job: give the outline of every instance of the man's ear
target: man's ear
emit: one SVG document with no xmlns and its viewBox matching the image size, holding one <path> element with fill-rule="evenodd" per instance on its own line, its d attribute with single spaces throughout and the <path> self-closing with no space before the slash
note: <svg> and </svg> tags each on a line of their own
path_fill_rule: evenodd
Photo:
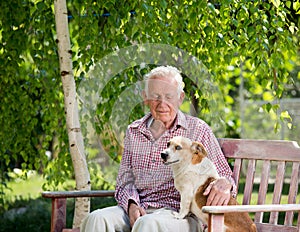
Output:
<svg viewBox="0 0 300 232">
<path fill-rule="evenodd" d="M 147 97 L 146 91 L 144 89 L 142 92 L 142 96 L 144 105 L 148 106 L 149 105 L 149 101 Z"/>
<path fill-rule="evenodd" d="M 183 92 L 181 92 L 179 100 L 179 105 L 181 105 L 182 104 L 185 97 L 185 93 Z"/>
</svg>

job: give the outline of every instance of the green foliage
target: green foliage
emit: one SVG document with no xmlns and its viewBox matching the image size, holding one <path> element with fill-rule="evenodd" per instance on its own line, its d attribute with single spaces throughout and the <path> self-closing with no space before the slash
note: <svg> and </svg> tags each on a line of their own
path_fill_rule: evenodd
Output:
<svg viewBox="0 0 300 232">
<path fill-rule="evenodd" d="M 220 112 L 226 112 L 218 118 L 226 125 L 222 136 L 239 137 L 241 126 L 239 115 L 239 104 L 242 98 L 268 101 L 263 107 L 266 111 L 279 112 L 282 118 L 288 119 L 288 114 L 281 113 L 273 101 L 284 97 L 300 97 L 298 87 L 300 80 L 299 73 L 299 3 L 292 1 L 238 1 L 232 0 L 210 1 L 129 1 L 120 3 L 112 0 L 99 2 L 94 0 L 80 1 L 68 1 L 70 35 L 72 44 L 74 73 L 77 86 L 88 78 L 90 68 L 114 52 L 132 45 L 150 43 L 164 44 L 184 51 L 203 63 L 210 74 L 210 82 L 219 89 L 216 93 L 207 93 L 190 80 L 187 73 L 186 81 L 187 100 L 193 102 L 198 110 L 198 116 L 205 118 L 210 124 L 214 124 L 212 102 L 211 97 L 221 100 L 222 106 L 216 106 Z M 1 126 L 0 139 L 1 143 L 0 150 L 1 174 L 0 194 L 6 185 L 7 174 L 15 165 L 25 170 L 34 169 L 46 174 L 48 181 L 46 189 L 54 189 L 67 179 L 74 177 L 69 153 L 65 122 L 64 107 L 57 52 L 53 6 L 53 1 L 16 0 L 12 1 L 1 1 L 0 30 L 0 89 L 1 107 L 0 122 Z M 113 113 L 122 115 L 127 106 L 120 103 L 122 99 L 132 100 L 123 92 L 136 91 L 131 88 L 142 76 L 148 70 L 156 64 L 156 55 L 154 51 L 152 63 L 142 65 L 136 62 L 135 54 L 125 54 L 122 60 L 123 64 L 113 63 L 107 67 L 122 65 L 125 69 L 115 74 L 105 83 L 105 75 L 109 75 L 109 70 L 98 74 L 103 82 L 100 101 L 90 113 L 81 119 L 83 132 L 88 146 L 95 144 L 95 135 L 89 135 L 91 129 L 86 122 L 92 122 L 92 127 L 97 133 L 104 149 L 100 153 L 119 161 L 122 150 L 120 137 L 124 136 L 126 125 L 144 114 L 145 110 L 141 104 L 135 104 L 125 122 L 118 118 L 112 119 Z M 49 161 L 44 153 L 48 150 L 52 152 L 53 158 Z M 138 92 L 134 92 L 133 100 L 137 100 Z M 199 78 L 208 78 L 199 73 Z M 240 93 L 242 84 L 244 91 Z M 90 149 L 86 150 L 88 157 Z"/>
<path fill-rule="evenodd" d="M 100 165 L 95 162 L 91 162 L 89 165 L 89 171 L 91 178 L 91 188 L 97 190 L 101 189 L 103 190 L 114 189 L 115 185 L 115 179 L 117 172 L 116 174 L 117 169 L 112 167 L 108 169 L 108 165 L 103 171 L 100 166 Z"/>
<path fill-rule="evenodd" d="M 40 2 L 34 1 L 13 1 L 13 3 L 2 1 L 0 6 L 2 10 L 0 21 L 1 26 L 0 35 L 1 44 L 0 51 L 0 75 L 1 113 L 0 117 L 1 129 L 0 135 L 1 143 L 0 153 L 1 167 L 1 182 L 5 185 L 6 174 L 14 167 L 18 167 L 24 170 L 37 170 L 43 173 L 48 161 L 45 152 L 50 150 L 54 154 L 60 154 L 61 163 L 67 162 L 67 142 L 66 138 L 63 97 L 61 90 L 61 81 L 59 77 L 59 71 L 57 55 L 57 47 L 55 41 L 55 27 L 52 7 L 53 1 L 47 1 Z M 59 142 L 55 143 L 56 137 L 59 137 Z"/>
</svg>

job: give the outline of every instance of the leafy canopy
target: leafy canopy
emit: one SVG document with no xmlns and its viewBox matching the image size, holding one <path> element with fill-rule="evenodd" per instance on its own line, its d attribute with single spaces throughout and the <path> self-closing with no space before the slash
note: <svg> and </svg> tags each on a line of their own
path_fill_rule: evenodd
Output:
<svg viewBox="0 0 300 232">
<path fill-rule="evenodd" d="M 299 97 L 299 91 L 296 87 L 299 82 L 299 30 L 299 11 L 300 5 L 298 1 L 237 1 L 233 0 L 211 1 L 128 1 L 122 2 L 111 0 L 104 1 L 84 0 L 68 1 L 70 34 L 72 45 L 74 73 L 77 85 L 88 78 L 90 68 L 112 53 L 128 46 L 150 43 L 168 45 L 181 50 L 201 61 L 210 74 L 213 85 L 218 86 L 227 112 L 224 118 L 227 133 L 222 136 L 239 136 L 240 120 L 237 112 L 239 92 L 239 87 L 242 83 L 245 90 L 242 94 L 245 99 L 256 99 L 269 101 L 263 106 L 266 111 L 278 111 L 278 106 L 273 104 L 274 99 L 285 97 Z M 13 167 L 17 166 L 23 169 L 35 169 L 45 173 L 52 187 L 73 175 L 71 161 L 68 151 L 61 81 L 59 77 L 59 69 L 56 42 L 53 2 L 49 0 L 42 1 L 34 0 L 17 0 L 15 1 L 1 1 L 0 30 L 0 84 L 1 106 L 0 159 L 2 171 L 2 181 L 6 178 L 5 173 Z M 87 143 L 92 143 L 87 133 L 91 130 L 84 123 L 92 118 L 93 126 L 101 140 L 103 149 L 112 157 L 118 161 L 121 149 L 115 134 L 112 134 L 111 113 L 120 96 L 128 87 L 141 80 L 143 74 L 149 70 L 155 63 L 151 64 L 126 64 L 128 68 L 118 73 L 109 80 L 101 94 L 101 100 L 94 112 L 81 121 Z M 203 117 L 211 114 L 207 97 L 186 75 L 186 91 L 198 112 L 198 116 Z M 127 123 L 142 116 L 145 110 L 141 104 L 137 104 L 128 118 Z M 53 156 L 49 161 L 45 155 L 46 150 L 51 151 Z M 287 92 L 287 86 L 292 86 L 293 91 Z M 121 125 L 122 134 L 126 127 Z M 282 118 L 289 118 L 284 112 Z"/>
</svg>

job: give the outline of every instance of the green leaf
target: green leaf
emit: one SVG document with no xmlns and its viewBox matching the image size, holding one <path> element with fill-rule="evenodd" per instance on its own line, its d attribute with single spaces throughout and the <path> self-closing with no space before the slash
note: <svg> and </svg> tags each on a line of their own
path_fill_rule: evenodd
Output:
<svg viewBox="0 0 300 232">
<path fill-rule="evenodd" d="M 271 1 L 274 5 L 277 9 L 280 5 L 281 1 L 279 0 L 271 0 Z"/>
</svg>

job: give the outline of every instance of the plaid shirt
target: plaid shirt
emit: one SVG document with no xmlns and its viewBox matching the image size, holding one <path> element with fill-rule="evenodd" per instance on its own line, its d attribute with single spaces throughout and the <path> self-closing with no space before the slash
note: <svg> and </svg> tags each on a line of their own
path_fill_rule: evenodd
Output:
<svg viewBox="0 0 300 232">
<path fill-rule="evenodd" d="M 127 212 L 128 208 L 128 202 L 130 199 L 134 201 L 140 206 L 146 209 L 149 207 L 160 208 L 164 207 L 179 211 L 180 206 L 180 193 L 175 189 L 171 167 L 163 164 L 160 153 L 167 147 L 167 142 L 175 136 L 182 136 L 190 138 L 193 141 L 199 141 L 204 145 L 208 152 L 208 156 L 214 163 L 220 176 L 228 178 L 233 185 L 233 196 L 235 193 L 236 187 L 232 178 L 232 172 L 227 162 L 211 129 L 205 122 L 200 119 L 184 114 L 179 110 L 173 127 L 165 131 L 163 135 L 157 140 L 154 139 L 147 125 L 151 115 L 150 113 L 129 125 L 126 134 L 124 144 L 124 151 L 121 162 L 117 179 L 115 198 L 120 206 Z"/>
</svg>

